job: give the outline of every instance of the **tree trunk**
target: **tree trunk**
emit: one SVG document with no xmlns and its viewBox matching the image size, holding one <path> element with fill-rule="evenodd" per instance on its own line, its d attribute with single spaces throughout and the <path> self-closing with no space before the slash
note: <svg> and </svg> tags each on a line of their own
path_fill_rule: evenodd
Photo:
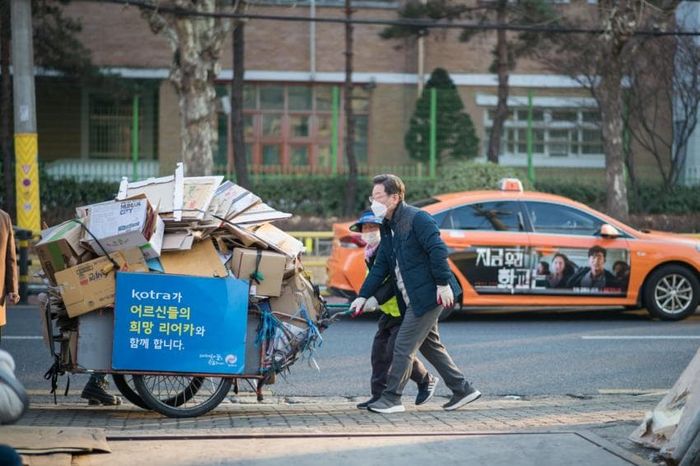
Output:
<svg viewBox="0 0 700 466">
<path fill-rule="evenodd" d="M 508 109 L 507 102 L 509 90 L 508 82 L 509 78 L 508 44 L 505 30 L 499 29 L 497 32 L 497 38 L 496 53 L 497 57 L 496 64 L 498 80 L 498 86 L 497 93 L 498 97 L 493 124 L 489 140 L 489 145 L 487 154 L 488 160 L 493 163 L 498 164 L 501 145 L 501 139 L 504 123 L 508 116 Z M 506 12 L 507 4 L 505 0 L 500 0 L 497 12 L 497 24 L 502 25 L 506 24 Z"/>
<path fill-rule="evenodd" d="M 357 163 L 354 152 L 354 117 L 352 105 L 352 93 L 353 85 L 352 81 L 353 63 L 353 26 L 349 21 L 345 26 L 345 36 L 346 44 L 344 96 L 344 107 L 346 119 L 345 138 L 345 150 L 348 166 L 348 178 L 345 191 L 345 207 L 344 212 L 347 217 L 356 215 L 357 179 L 358 174 Z M 351 0 L 345 0 L 345 7 L 346 19 L 350 20 L 352 16 Z"/>
<path fill-rule="evenodd" d="M 11 38 L 9 2 L 3 2 L 0 11 L 0 150 L 3 156 L 4 209 L 15 219 L 15 202 L 13 158 L 13 141 L 12 120 L 13 116 L 12 97 L 12 83 L 9 69 L 10 63 L 10 50 Z"/>
<path fill-rule="evenodd" d="M 230 22 L 222 18 L 178 16 L 144 10 L 142 14 L 147 20 L 155 33 L 163 32 L 169 41 L 173 54 L 173 58 L 169 79 L 173 83 L 178 96 L 181 124 L 182 156 L 186 176 L 199 176 L 210 175 L 213 170 L 213 153 L 218 141 L 218 133 L 216 97 L 214 81 L 219 69 L 219 61 L 222 47 Z M 203 13 L 216 13 L 219 9 L 217 0 L 201 0 L 197 2 L 186 0 L 175 0 L 173 5 L 183 8 L 194 9 Z"/>
<path fill-rule="evenodd" d="M 237 184 L 249 190 L 251 186 L 248 174 L 247 160 L 245 148 L 243 112 L 244 92 L 244 74 L 245 70 L 244 59 L 244 22 L 239 22 L 234 25 L 233 38 L 233 71 L 231 116 L 232 120 L 233 134 L 231 143 L 233 144 L 234 164 Z"/>
<path fill-rule="evenodd" d="M 607 197 L 606 208 L 608 214 L 625 223 L 628 219 L 629 210 L 628 206 L 627 187 L 625 181 L 624 168 L 625 164 L 623 148 L 623 122 L 622 113 L 623 109 L 621 84 L 622 76 L 622 71 L 620 67 L 612 64 L 616 61 L 611 58 L 609 66 L 601 77 L 600 83 L 602 136 L 606 162 Z"/>
</svg>

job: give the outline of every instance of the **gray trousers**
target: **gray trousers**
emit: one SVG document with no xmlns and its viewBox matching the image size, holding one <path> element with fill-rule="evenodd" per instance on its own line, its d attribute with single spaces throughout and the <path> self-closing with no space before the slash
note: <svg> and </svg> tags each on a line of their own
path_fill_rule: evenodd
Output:
<svg viewBox="0 0 700 466">
<path fill-rule="evenodd" d="M 400 401 L 404 388 L 410 377 L 412 370 L 412 363 L 418 350 L 437 371 L 449 389 L 458 394 L 466 392 L 468 384 L 463 374 L 457 367 L 441 342 L 437 326 L 437 320 L 444 307 L 438 306 L 419 317 L 414 314 L 413 309 L 409 306 L 406 311 L 396 339 L 392 363 L 387 380 L 386 388 L 382 394 L 383 398 L 395 403 Z"/>
<path fill-rule="evenodd" d="M 373 397 L 379 397 L 386 388 L 387 377 L 391 366 L 396 339 L 400 329 L 400 325 L 393 323 L 387 324 L 389 320 L 385 314 L 380 319 L 379 325 L 373 341 L 371 356 L 372 373 L 371 380 L 371 393 Z M 414 359 L 412 363 L 409 377 L 417 384 L 423 384 L 429 381 L 429 375 L 428 371 L 418 357 Z"/>
</svg>

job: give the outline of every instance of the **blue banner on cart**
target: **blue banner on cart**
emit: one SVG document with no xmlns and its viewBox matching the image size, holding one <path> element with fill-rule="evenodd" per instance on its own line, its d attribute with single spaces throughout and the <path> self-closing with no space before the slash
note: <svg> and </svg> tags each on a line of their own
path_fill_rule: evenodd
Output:
<svg viewBox="0 0 700 466">
<path fill-rule="evenodd" d="M 155 371 L 212 374 L 240 374 L 244 372 L 248 299 L 248 282 L 234 278 L 209 278 L 166 274 L 118 272 L 116 280 L 115 316 L 112 368 L 116 370 Z"/>
</svg>

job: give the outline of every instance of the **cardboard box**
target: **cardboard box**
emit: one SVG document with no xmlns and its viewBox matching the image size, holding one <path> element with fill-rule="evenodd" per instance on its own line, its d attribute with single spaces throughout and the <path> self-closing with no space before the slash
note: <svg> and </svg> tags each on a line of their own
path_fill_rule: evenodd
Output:
<svg viewBox="0 0 700 466">
<path fill-rule="evenodd" d="M 280 296 L 283 276 L 286 260 L 286 256 L 278 253 L 256 249 L 234 248 L 233 255 L 230 264 L 230 268 L 236 277 L 245 280 L 250 280 L 250 275 L 257 270 L 263 278 L 259 284 L 251 280 L 251 285 L 250 294 L 260 296 Z"/>
<path fill-rule="evenodd" d="M 274 297 L 270 299 L 270 306 L 275 316 L 294 325 L 304 328 L 308 326 L 304 317 L 301 312 L 302 306 L 306 311 L 307 315 L 312 321 L 316 321 L 319 314 L 321 304 L 314 291 L 313 286 L 302 274 L 298 273 L 283 281 L 281 293 L 279 297 Z"/>
<path fill-rule="evenodd" d="M 103 256 L 56 273 L 56 279 L 69 317 L 75 317 L 100 308 L 113 305 L 115 293 L 115 273 L 114 266 L 108 258 Z M 120 267 L 121 271 L 136 271 L 147 272 L 148 268 L 140 250 L 135 248 L 110 254 Z"/>
<path fill-rule="evenodd" d="M 219 257 L 219 255 L 211 240 L 204 240 L 194 244 L 190 250 L 186 251 L 164 251 L 160 259 L 161 264 L 165 273 L 212 277 L 224 277 L 228 276 L 228 272 Z"/>
<path fill-rule="evenodd" d="M 81 246 L 80 241 L 82 233 L 82 227 L 79 223 L 72 221 L 68 221 L 46 230 L 42 234 L 42 239 L 35 245 L 34 249 L 39 259 L 42 268 L 52 284 L 56 285 L 55 273 L 76 265 L 80 262 L 81 255 L 85 253 L 85 249 Z"/>
<path fill-rule="evenodd" d="M 140 248 L 146 260 L 160 256 L 165 227 L 163 221 L 145 197 L 126 200 L 96 204 L 88 207 L 87 212 L 89 218 L 87 224 L 91 234 L 85 233 L 83 238 L 98 255 L 104 255 L 106 251 L 110 253 L 136 247 Z M 99 240 L 99 245 L 95 239 Z"/>
</svg>

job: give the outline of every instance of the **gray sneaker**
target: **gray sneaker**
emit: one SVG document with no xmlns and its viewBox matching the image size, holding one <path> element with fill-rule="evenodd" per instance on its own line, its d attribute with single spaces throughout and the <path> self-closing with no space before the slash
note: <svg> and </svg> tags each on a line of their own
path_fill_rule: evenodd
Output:
<svg viewBox="0 0 700 466">
<path fill-rule="evenodd" d="M 400 401 L 398 402 L 392 402 L 383 397 L 378 400 L 368 405 L 368 410 L 373 412 L 387 414 L 404 412 L 405 408 Z"/>
<path fill-rule="evenodd" d="M 442 405 L 443 409 L 448 411 L 455 410 L 478 399 L 481 395 L 481 392 L 480 392 L 469 385 L 467 385 L 465 392 L 461 393 L 454 393 L 450 400 L 446 403 Z"/>
</svg>

